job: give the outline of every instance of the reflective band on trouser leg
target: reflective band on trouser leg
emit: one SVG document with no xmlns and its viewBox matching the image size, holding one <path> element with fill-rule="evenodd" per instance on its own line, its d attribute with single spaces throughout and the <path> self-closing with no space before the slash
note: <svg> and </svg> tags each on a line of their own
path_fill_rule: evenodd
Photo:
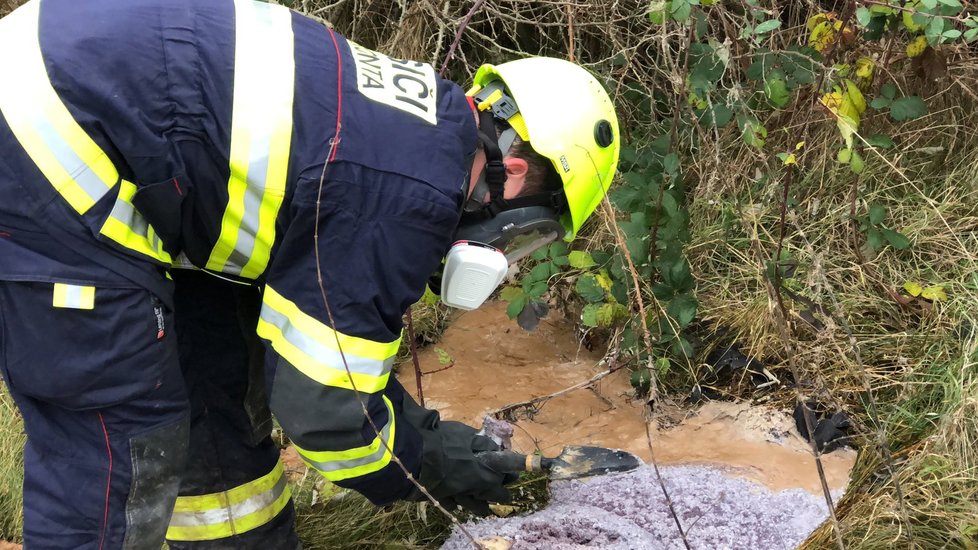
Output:
<svg viewBox="0 0 978 550">
<path fill-rule="evenodd" d="M 257 329 L 258 335 L 268 340 L 277 353 L 305 375 L 324 385 L 359 391 L 366 393 L 377 393 L 386 387 L 392 365 L 400 343 L 400 339 L 385 343 L 377 342 L 340 333 L 301 311 L 296 304 L 283 297 L 270 286 L 266 286 L 261 313 Z"/>
<path fill-rule="evenodd" d="M 47 74 L 39 42 L 39 11 L 41 2 L 36 0 L 25 5 L 0 21 L 0 51 L 17 53 L 0 56 L 0 74 L 4 74 L 4 83 L 0 88 L 0 109 L 8 125 L 23 148 L 51 184 L 78 214 L 83 214 L 115 186 L 119 178 L 117 170 L 106 155 L 76 122 L 52 86 Z"/>
<path fill-rule="evenodd" d="M 298 452 L 309 465 L 318 471 L 327 479 L 334 482 L 365 475 L 382 469 L 390 463 L 391 459 L 390 449 L 394 449 L 395 426 L 393 406 L 387 397 L 382 397 L 388 409 L 388 422 L 381 430 L 380 435 L 373 440 L 369 445 L 344 451 L 309 451 L 297 447 Z"/>
<path fill-rule="evenodd" d="M 181 496 L 177 500 L 167 533 L 166 538 L 175 541 L 198 541 L 222 539 L 250 531 L 271 521 L 286 507 L 291 496 L 291 490 L 280 461 L 270 473 L 253 481 L 223 492 L 197 496 Z"/>
<path fill-rule="evenodd" d="M 17 51 L 17 55 L 0 56 L 0 74 L 5 75 L 5 84 L 0 87 L 0 112 L 25 151 L 48 181 L 79 215 L 83 215 L 96 203 L 116 187 L 120 180 L 118 171 L 105 153 L 74 119 L 51 84 L 47 74 L 39 42 L 39 1 L 34 0 L 0 21 L 0 51 Z M 171 259 L 162 247 L 162 242 L 141 215 L 132 207 L 131 198 L 135 191 L 135 185 L 123 181 L 116 204 L 101 230 L 101 234 L 127 249 L 167 265 Z"/>
<path fill-rule="evenodd" d="M 294 81 L 294 41 L 290 11 L 284 7 L 245 0 L 235 0 L 235 58 L 230 156 L 229 200 L 223 216 L 220 236 L 205 266 L 209 269 L 253 279 L 265 272 L 275 237 L 275 221 L 284 196 L 291 142 Z M 255 40 L 254 36 L 263 36 L 262 40 Z"/>
</svg>

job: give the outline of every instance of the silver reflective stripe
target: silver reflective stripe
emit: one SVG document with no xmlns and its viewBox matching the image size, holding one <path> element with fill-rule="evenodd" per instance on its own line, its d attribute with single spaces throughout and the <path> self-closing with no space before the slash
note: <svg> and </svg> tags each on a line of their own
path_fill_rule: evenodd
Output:
<svg viewBox="0 0 978 550">
<path fill-rule="evenodd" d="M 381 460 L 388 451 L 384 443 L 393 447 L 393 442 L 391 439 L 391 428 L 393 424 L 393 416 L 389 408 L 388 410 L 388 422 L 381 431 L 380 436 L 380 445 L 377 451 L 361 458 L 330 461 L 318 461 L 313 459 L 310 455 L 314 456 L 319 453 L 312 451 L 308 451 L 304 452 L 300 450 L 300 453 L 310 465 L 320 472 L 332 472 L 351 469 L 375 463 Z"/>
<path fill-rule="evenodd" d="M 64 285 L 64 302 L 62 307 L 73 308 L 82 308 L 82 287 L 75 285 Z"/>
<path fill-rule="evenodd" d="M 22 114 L 31 117 L 33 126 L 44 143 L 62 166 L 91 200 L 96 202 L 107 194 L 111 189 L 90 169 L 89 164 L 82 160 L 55 129 L 37 103 L 30 103 L 31 110 Z"/>
<path fill-rule="evenodd" d="M 40 0 L 32 0 L 0 21 L 0 51 L 7 52 L 0 57 L 0 72 L 3 76 L 3 83 L 0 87 L 0 111 L 17 141 L 49 182 L 77 213 L 83 214 L 118 184 L 118 172 L 104 152 L 77 123 L 55 90 L 48 76 L 39 39 Z"/>
<path fill-rule="evenodd" d="M 133 233 L 149 238 L 149 227 L 148 223 L 143 216 L 136 211 L 132 204 L 119 197 L 114 205 L 110 213 L 110 217 L 112 217 L 130 228 Z"/>
<path fill-rule="evenodd" d="M 220 235 L 205 265 L 208 269 L 239 275 L 245 278 L 256 278 L 265 272 L 275 238 L 275 220 L 285 193 L 292 129 L 292 112 L 295 74 L 294 59 L 294 41 L 291 12 L 283 7 L 249 0 L 235 0 L 235 52 L 231 136 L 229 159 L 228 201 L 222 218 Z"/>
<path fill-rule="evenodd" d="M 281 475 L 275 485 L 270 489 L 231 506 L 216 509 L 188 512 L 173 512 L 170 521 L 170 527 L 191 527 L 211 525 L 233 524 L 254 513 L 273 506 L 286 489 L 287 483 L 287 476 Z"/>
<path fill-rule="evenodd" d="M 237 268 L 237 274 L 248 263 L 254 250 L 256 237 L 260 228 L 260 211 L 266 188 L 266 175 L 268 171 L 268 153 L 270 145 L 270 134 L 274 129 L 270 128 L 256 129 L 252 131 L 251 152 L 248 169 L 248 184 L 243 195 L 244 211 L 240 222 L 236 244 L 234 249 L 229 257 L 229 263 Z"/>
<path fill-rule="evenodd" d="M 378 377 L 389 374 L 396 356 L 392 356 L 382 361 L 358 356 L 347 352 L 342 355 L 338 352 L 322 344 L 293 325 L 286 316 L 276 311 L 266 303 L 262 307 L 260 316 L 262 320 L 278 328 L 289 343 L 320 364 L 345 373 L 343 357 L 351 372 Z"/>
</svg>

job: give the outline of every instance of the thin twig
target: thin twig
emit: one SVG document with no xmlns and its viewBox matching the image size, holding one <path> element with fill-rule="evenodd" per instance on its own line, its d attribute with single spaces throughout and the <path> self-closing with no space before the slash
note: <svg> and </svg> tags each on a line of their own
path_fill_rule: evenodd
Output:
<svg viewBox="0 0 978 550">
<path fill-rule="evenodd" d="M 413 324 L 412 310 L 410 306 L 405 314 L 407 321 L 407 329 L 409 341 L 409 345 L 413 363 L 419 404 L 423 407 L 425 405 L 423 393 L 422 378 L 422 372 L 419 360 L 417 349 Z"/>
<path fill-rule="evenodd" d="M 480 9 L 485 2 L 485 0 L 477 0 L 461 22 L 451 45 L 439 70 L 439 74 L 444 76 L 446 70 L 449 63 L 453 58 L 454 54 L 460 43 L 464 31 L 477 11 Z"/>
</svg>

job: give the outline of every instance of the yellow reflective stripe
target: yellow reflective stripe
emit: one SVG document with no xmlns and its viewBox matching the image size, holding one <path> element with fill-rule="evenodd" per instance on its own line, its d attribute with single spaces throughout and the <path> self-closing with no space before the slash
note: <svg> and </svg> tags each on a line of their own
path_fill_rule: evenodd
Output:
<svg viewBox="0 0 978 550">
<path fill-rule="evenodd" d="M 132 204 L 131 200 L 136 191 L 136 185 L 122 179 L 116 202 L 101 229 L 100 233 L 126 248 L 149 257 L 166 264 L 172 263 L 170 255 L 164 250 L 162 241 L 145 219 Z"/>
<path fill-rule="evenodd" d="M 247 532 L 269 522 L 286 506 L 291 496 L 291 491 L 282 465 L 279 461 L 270 473 L 253 481 L 223 492 L 197 496 L 179 497 L 175 505 L 166 536 L 168 540 L 187 541 L 215 540 Z"/>
<path fill-rule="evenodd" d="M 283 297 L 270 286 L 266 286 L 263 298 L 263 304 L 257 329 L 259 336 L 268 340 L 276 351 L 285 359 L 308 377 L 324 385 L 348 389 L 371 393 L 381 391 L 386 387 L 392 365 L 400 343 L 400 338 L 388 343 L 377 342 L 341 333 L 301 311 L 296 304 Z"/>
<path fill-rule="evenodd" d="M 327 479 L 334 482 L 365 475 L 379 470 L 387 466 L 391 460 L 391 452 L 387 449 L 393 449 L 395 435 L 395 424 L 393 407 L 387 397 L 383 397 L 389 412 L 389 419 L 387 424 L 381 429 L 381 433 L 369 445 L 344 451 L 308 451 L 296 446 L 299 453 L 308 464 L 319 472 Z"/>
<path fill-rule="evenodd" d="M 290 11 L 280 6 L 245 0 L 235 0 L 236 42 L 230 155 L 229 199 L 223 216 L 220 235 L 207 262 L 207 269 L 235 274 L 247 278 L 257 278 L 265 271 L 275 237 L 275 221 L 284 196 L 291 142 L 294 86 L 294 41 Z M 254 36 L 263 36 L 262 40 L 255 40 Z"/>
<path fill-rule="evenodd" d="M 0 87 L 0 111 L 20 144 L 49 182 L 77 213 L 83 214 L 117 184 L 119 174 L 108 157 L 76 122 L 50 83 L 46 70 L 39 41 L 39 2 L 33 0 L 0 21 L 0 51 L 13 52 L 0 57 L 0 74 L 4 75 L 4 85 Z"/>
<path fill-rule="evenodd" d="M 53 290 L 53 306 L 59 308 L 65 308 L 89 310 L 94 309 L 94 303 L 95 287 L 91 286 L 83 286 L 59 283 L 55 283 Z"/>
</svg>

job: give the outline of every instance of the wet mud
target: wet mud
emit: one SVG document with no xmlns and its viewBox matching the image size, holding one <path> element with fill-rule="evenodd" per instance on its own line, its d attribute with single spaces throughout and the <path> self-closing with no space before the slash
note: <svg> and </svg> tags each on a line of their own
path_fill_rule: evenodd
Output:
<svg viewBox="0 0 978 550">
<path fill-rule="evenodd" d="M 423 390 L 427 407 L 438 409 L 446 419 L 458 420 L 479 426 L 487 413 L 502 407 L 553 393 L 588 379 L 607 368 L 600 356 L 579 346 L 572 322 L 551 318 L 542 321 L 535 332 L 527 333 L 505 316 L 505 304 L 494 303 L 460 316 L 446 331 L 439 343 L 419 353 L 424 372 L 439 371 L 423 376 Z M 809 444 L 797 433 L 790 415 L 783 411 L 737 403 L 713 402 L 693 411 L 675 407 L 665 413 L 664 426 L 650 425 L 652 447 L 659 465 L 704 464 L 759 483 L 772 490 L 799 489 L 820 494 L 821 485 Z M 618 371 L 590 387 L 559 396 L 530 411 L 522 408 L 515 423 L 513 449 L 526 453 L 538 450 L 547 456 L 556 456 L 565 445 L 594 445 L 628 450 L 648 462 L 651 457 L 641 402 L 635 400 L 626 371 Z M 836 494 L 845 488 L 856 452 L 842 449 L 822 457 L 829 486 Z M 400 366 L 398 377 L 410 392 L 417 394 L 413 365 L 409 362 Z"/>
</svg>

